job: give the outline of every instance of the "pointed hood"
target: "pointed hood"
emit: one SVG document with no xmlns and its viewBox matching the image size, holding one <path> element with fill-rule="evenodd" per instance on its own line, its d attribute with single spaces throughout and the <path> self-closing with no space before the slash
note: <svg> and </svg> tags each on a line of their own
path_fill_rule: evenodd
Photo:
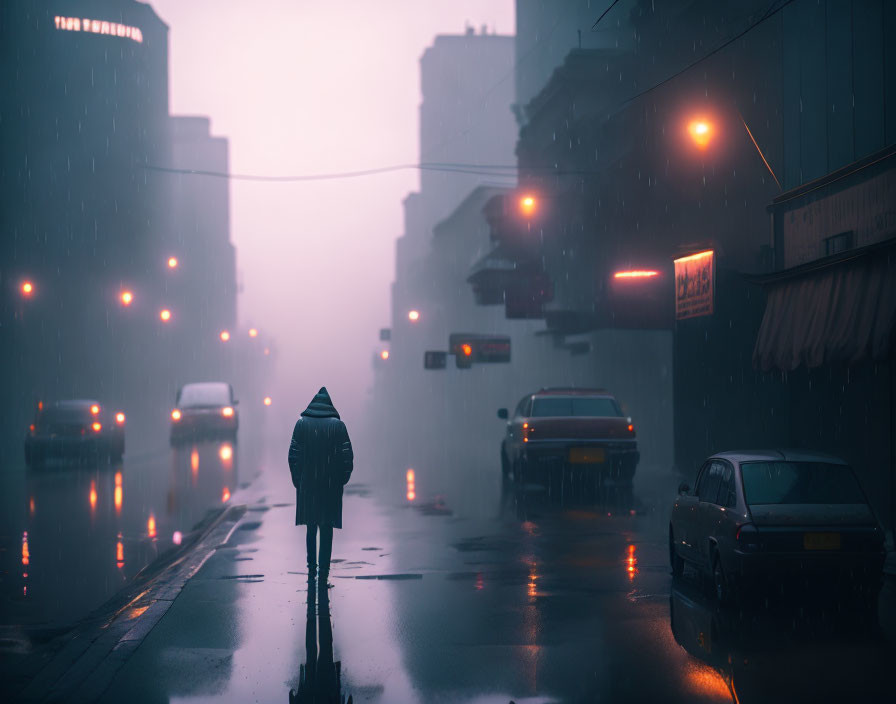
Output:
<svg viewBox="0 0 896 704">
<path fill-rule="evenodd" d="M 333 405 L 326 387 L 322 387 L 314 397 L 306 409 L 300 414 L 305 417 L 320 418 L 334 418 L 338 419 L 341 418 Z"/>
</svg>

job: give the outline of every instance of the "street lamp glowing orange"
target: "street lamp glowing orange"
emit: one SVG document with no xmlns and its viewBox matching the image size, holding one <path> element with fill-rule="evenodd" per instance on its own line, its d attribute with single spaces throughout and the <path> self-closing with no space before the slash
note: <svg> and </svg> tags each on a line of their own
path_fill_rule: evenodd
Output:
<svg viewBox="0 0 896 704">
<path fill-rule="evenodd" d="M 123 306 L 130 306 L 133 301 L 134 296 L 132 292 L 125 290 L 120 295 L 120 300 Z"/>
<path fill-rule="evenodd" d="M 220 339 L 224 342 L 226 342 L 230 340 L 230 335 L 229 331 L 225 330 L 222 330 L 220 334 Z"/>
<path fill-rule="evenodd" d="M 419 311 L 415 310 L 411 310 L 408 314 L 408 319 L 412 322 L 416 322 L 420 319 L 420 315 Z"/>
<path fill-rule="evenodd" d="M 522 213 L 527 216 L 530 216 L 534 214 L 537 208 L 537 201 L 535 197 L 531 195 L 523 195 L 519 201 L 519 206 Z"/>
<path fill-rule="evenodd" d="M 249 336 L 253 338 L 257 337 L 258 333 L 257 329 L 253 328 L 250 328 L 248 332 Z"/>
<path fill-rule="evenodd" d="M 179 263 L 177 258 L 173 256 L 167 260 L 167 266 L 171 269 L 175 269 L 178 267 Z"/>
<path fill-rule="evenodd" d="M 696 119 L 689 123 L 687 129 L 692 140 L 699 149 L 705 149 L 709 146 L 714 134 L 714 129 L 712 123 L 704 119 Z"/>
<path fill-rule="evenodd" d="M 32 295 L 34 288 L 33 284 L 29 281 L 22 282 L 21 290 L 24 296 L 28 297 Z"/>
<path fill-rule="evenodd" d="M 169 322 L 172 316 L 170 309 L 162 309 L 159 314 L 160 318 L 163 322 Z"/>
</svg>

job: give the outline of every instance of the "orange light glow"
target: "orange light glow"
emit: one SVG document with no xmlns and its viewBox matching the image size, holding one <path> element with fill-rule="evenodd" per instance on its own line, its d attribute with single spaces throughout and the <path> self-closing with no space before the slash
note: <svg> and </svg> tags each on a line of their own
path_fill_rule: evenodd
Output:
<svg viewBox="0 0 896 704">
<path fill-rule="evenodd" d="M 120 485 L 116 485 L 114 489 L 114 505 L 116 513 L 118 515 L 121 511 L 123 503 L 123 487 Z"/>
<path fill-rule="evenodd" d="M 229 444 L 225 444 L 220 447 L 219 451 L 219 455 L 220 459 L 224 462 L 228 462 L 232 460 L 233 454 L 233 449 Z"/>
<path fill-rule="evenodd" d="M 162 309 L 159 314 L 160 318 L 163 322 L 167 322 L 171 320 L 172 314 L 169 309 Z"/>
<path fill-rule="evenodd" d="M 99 405 L 95 404 L 94 404 L 90 407 L 90 411 L 92 415 L 98 415 L 100 411 L 100 409 Z"/>
<path fill-rule="evenodd" d="M 28 534 L 26 530 L 23 534 L 22 543 L 22 565 L 27 567 L 30 563 L 30 553 L 28 541 Z"/>
<path fill-rule="evenodd" d="M 124 550 L 121 533 L 119 533 L 117 542 L 116 547 L 116 560 L 118 568 L 123 568 L 124 564 Z"/>
<path fill-rule="evenodd" d="M 408 314 L 408 319 L 412 322 L 416 322 L 420 319 L 420 315 L 419 311 L 415 310 L 411 310 Z"/>
<path fill-rule="evenodd" d="M 224 342 L 226 342 L 230 340 L 230 335 L 229 331 L 225 330 L 222 330 L 220 334 L 220 339 Z"/>
<path fill-rule="evenodd" d="M 38 403 L 38 410 L 41 411 L 43 410 L 43 403 L 44 402 L 40 401 Z"/>
<path fill-rule="evenodd" d="M 264 355 L 268 356 L 270 354 L 270 350 L 269 348 L 265 348 L 264 351 Z"/>
<path fill-rule="evenodd" d="M 714 250 L 707 250 L 673 260 L 675 264 L 681 264 L 713 256 Z"/>
<path fill-rule="evenodd" d="M 250 328 L 248 332 L 248 333 L 251 338 L 254 338 L 258 336 L 258 330 L 254 328 Z"/>
<path fill-rule="evenodd" d="M 193 447 L 190 457 L 190 461 L 191 471 L 195 474 L 198 472 L 200 460 L 199 454 L 197 449 Z"/>
<path fill-rule="evenodd" d="M 182 416 L 182 414 L 180 410 L 179 409 L 176 409 L 172 410 L 171 415 L 172 420 L 176 422 L 181 420 Z"/>
<path fill-rule="evenodd" d="M 167 260 L 167 264 L 170 269 L 175 269 L 178 267 L 179 263 L 177 258 L 172 256 Z"/>
<path fill-rule="evenodd" d="M 406 496 L 408 501 L 414 501 L 416 497 L 415 478 L 415 471 L 412 469 L 408 469 L 406 473 Z"/>
<path fill-rule="evenodd" d="M 24 296 L 28 297 L 32 295 L 34 291 L 34 285 L 29 281 L 24 281 L 21 287 L 21 290 Z"/>
<path fill-rule="evenodd" d="M 224 486 L 222 492 L 222 502 L 225 503 L 230 500 L 231 496 L 231 493 L 228 487 Z"/>
<path fill-rule="evenodd" d="M 271 406 L 272 404 L 272 399 L 270 396 L 266 396 L 265 398 L 264 396 L 263 402 L 265 406 Z"/>
<path fill-rule="evenodd" d="M 120 425 L 124 424 L 126 419 L 125 414 L 122 412 L 117 412 L 115 418 L 116 422 Z"/>
<path fill-rule="evenodd" d="M 713 126 L 710 122 L 704 119 L 697 119 L 688 124 L 687 130 L 692 140 L 699 149 L 706 149 L 712 140 L 714 131 Z"/>
<path fill-rule="evenodd" d="M 614 273 L 614 279 L 629 279 L 650 278 L 658 276 L 660 272 L 653 270 L 630 270 L 626 271 L 619 271 Z"/>
<path fill-rule="evenodd" d="M 537 573 L 537 567 L 534 561 L 530 564 L 528 588 L 528 597 L 537 597 L 537 581 L 539 577 Z"/>
<path fill-rule="evenodd" d="M 91 481 L 90 489 L 89 494 L 89 502 L 92 510 L 95 509 L 97 502 L 98 498 L 97 494 L 95 481 Z"/>
<path fill-rule="evenodd" d="M 233 417 L 234 413 L 234 411 L 233 407 L 227 406 L 222 408 L 221 412 L 223 416 L 228 418 Z"/>
<path fill-rule="evenodd" d="M 472 347 L 470 344 L 464 343 L 461 347 L 462 353 L 466 356 L 471 356 L 472 354 Z"/>
<path fill-rule="evenodd" d="M 519 206 L 522 213 L 527 216 L 534 214 L 537 208 L 537 202 L 534 196 L 530 195 L 525 195 L 519 199 Z"/>
<path fill-rule="evenodd" d="M 382 350 L 380 354 L 381 359 L 384 361 L 388 360 L 390 356 L 390 354 L 389 350 Z"/>
<path fill-rule="evenodd" d="M 148 518 L 147 525 L 147 530 L 149 538 L 155 538 L 157 533 L 156 528 L 156 520 L 153 514 L 150 514 Z"/>
<path fill-rule="evenodd" d="M 95 433 L 96 432 L 100 432 L 102 429 L 102 424 L 98 422 L 94 422 L 91 426 Z"/>
<path fill-rule="evenodd" d="M 35 514 L 36 508 L 34 497 L 30 497 L 29 502 L 29 511 L 32 516 Z"/>
<path fill-rule="evenodd" d="M 122 304 L 127 307 L 131 305 L 133 301 L 134 297 L 132 292 L 125 290 L 120 295 L 120 300 Z"/>
<path fill-rule="evenodd" d="M 628 547 L 628 554 L 626 560 L 626 569 L 630 580 L 633 580 L 637 572 L 637 559 L 635 555 L 635 545 L 631 543 Z"/>
<path fill-rule="evenodd" d="M 35 430 L 35 426 L 34 424 L 30 424 L 29 426 L 29 430 L 32 434 Z"/>
</svg>

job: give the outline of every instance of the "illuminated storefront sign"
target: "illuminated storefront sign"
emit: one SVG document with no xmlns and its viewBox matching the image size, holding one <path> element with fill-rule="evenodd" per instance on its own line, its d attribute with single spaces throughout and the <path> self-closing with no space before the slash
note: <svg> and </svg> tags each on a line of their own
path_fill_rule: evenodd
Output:
<svg viewBox="0 0 896 704">
<path fill-rule="evenodd" d="M 127 38 L 139 43 L 143 42 L 142 31 L 137 27 L 111 22 L 86 18 L 54 16 L 56 30 L 83 32 Z"/>
<path fill-rule="evenodd" d="M 713 314 L 713 267 L 714 253 L 711 249 L 674 260 L 676 320 L 700 316 Z"/>
</svg>

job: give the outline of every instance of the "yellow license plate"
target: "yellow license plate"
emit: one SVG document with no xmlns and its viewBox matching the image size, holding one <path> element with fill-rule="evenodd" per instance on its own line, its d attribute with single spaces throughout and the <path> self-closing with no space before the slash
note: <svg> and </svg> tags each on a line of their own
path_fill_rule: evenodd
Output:
<svg viewBox="0 0 896 704">
<path fill-rule="evenodd" d="M 841 547 L 841 537 L 840 533 L 805 533 L 803 542 L 805 550 L 839 550 Z"/>
<path fill-rule="evenodd" d="M 604 448 L 572 448 L 569 452 L 569 462 L 575 464 L 587 464 L 602 463 L 606 461 L 605 452 Z"/>
</svg>

